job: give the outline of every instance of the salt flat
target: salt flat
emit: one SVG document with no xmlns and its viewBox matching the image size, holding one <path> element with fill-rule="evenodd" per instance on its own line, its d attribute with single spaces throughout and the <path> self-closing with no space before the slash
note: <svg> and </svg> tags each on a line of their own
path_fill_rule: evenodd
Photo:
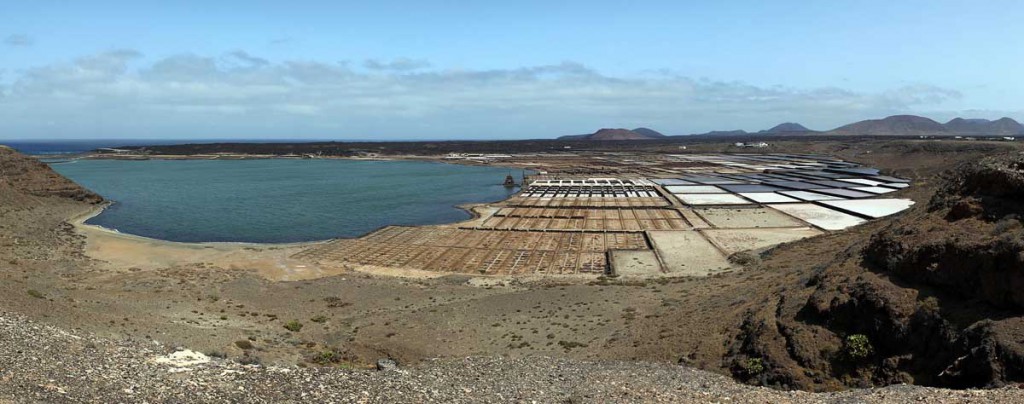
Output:
<svg viewBox="0 0 1024 404">
<path fill-rule="evenodd" d="M 897 213 L 906 209 L 913 205 L 913 201 L 905 199 L 867 199 L 863 200 L 824 201 L 821 203 L 830 206 L 874 218 L 882 217 Z"/>
<path fill-rule="evenodd" d="M 667 273 L 678 276 L 705 276 L 729 268 L 730 264 L 726 258 L 715 246 L 696 231 L 652 231 L 648 234 L 658 254 L 662 259 Z"/>
<path fill-rule="evenodd" d="M 782 211 L 825 230 L 840 230 L 863 223 L 866 220 L 847 214 L 821 206 L 807 203 L 809 204 L 773 204 L 769 206 L 775 209 Z"/>
</svg>

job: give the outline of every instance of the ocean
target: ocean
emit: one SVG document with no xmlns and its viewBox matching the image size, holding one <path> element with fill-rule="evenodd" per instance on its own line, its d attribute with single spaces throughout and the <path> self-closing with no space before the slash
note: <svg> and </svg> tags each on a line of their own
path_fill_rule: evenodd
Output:
<svg viewBox="0 0 1024 404">
<path fill-rule="evenodd" d="M 236 139 L 107 139 L 73 140 L 55 140 L 35 141 L 13 140 L 8 141 L 0 140 L 0 144 L 12 147 L 22 153 L 30 155 L 50 155 L 73 154 L 90 152 L 100 148 L 112 148 L 128 146 L 149 146 L 197 143 L 240 142 L 259 142 L 266 143 L 283 142 L 324 141 L 322 140 L 284 139 Z"/>
<path fill-rule="evenodd" d="M 134 161 L 112 160 L 79 160 L 51 165 L 61 174 L 115 202 L 113 206 L 87 222 L 126 233 L 165 240 L 187 242 L 236 242 L 289 243 L 359 236 L 386 225 L 423 225 L 449 223 L 467 219 L 472 216 L 455 205 L 498 201 L 506 198 L 516 191 L 500 185 L 510 170 L 506 168 L 456 165 L 432 162 L 382 161 L 265 159 L 261 160 L 154 160 Z M 510 171 L 518 180 L 520 171 Z"/>
<path fill-rule="evenodd" d="M 30 155 L 49 155 L 72 154 L 89 152 L 101 148 L 107 148 L 123 146 L 148 145 L 173 144 L 170 142 L 147 140 L 116 139 L 112 140 L 63 140 L 41 141 L 0 141 L 0 144 L 9 146 L 22 153 Z M 175 143 L 180 143 L 183 141 L 179 141 Z"/>
</svg>

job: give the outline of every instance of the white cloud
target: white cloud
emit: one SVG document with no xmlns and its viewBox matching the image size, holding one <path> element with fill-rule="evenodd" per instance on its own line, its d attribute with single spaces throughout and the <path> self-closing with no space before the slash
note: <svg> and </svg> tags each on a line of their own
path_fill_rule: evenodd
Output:
<svg viewBox="0 0 1024 404">
<path fill-rule="evenodd" d="M 6 45 L 16 47 L 28 47 L 34 45 L 35 42 L 33 38 L 29 36 L 21 34 L 13 34 L 6 37 L 2 42 Z"/>
<path fill-rule="evenodd" d="M 417 60 L 406 58 L 399 58 L 389 61 L 381 61 L 374 59 L 367 59 L 362 66 L 370 70 L 387 71 L 408 71 L 417 70 L 429 67 L 430 63 L 424 60 Z"/>
<path fill-rule="evenodd" d="M 430 68 L 427 62 L 401 58 L 389 62 L 367 61 L 359 71 L 350 69 L 345 63 L 302 60 L 274 62 L 239 50 L 215 57 L 187 54 L 146 61 L 138 51 L 120 50 L 82 57 L 71 62 L 31 68 L 6 78 L 10 85 L 0 91 L 0 132 L 9 137 L 53 136 L 56 127 L 64 137 L 82 136 L 221 136 L 280 137 L 284 136 L 437 138 L 476 137 L 544 137 L 581 132 L 604 126 L 650 126 L 675 135 L 717 129 L 761 129 L 783 121 L 799 121 L 817 129 L 826 129 L 855 120 L 935 106 L 960 97 L 957 91 L 924 85 L 914 85 L 877 93 L 865 93 L 839 88 L 793 88 L 691 78 L 663 71 L 631 77 L 612 77 L 575 62 L 507 69 L 477 70 Z M 53 121 L 54 127 L 38 124 Z"/>
</svg>

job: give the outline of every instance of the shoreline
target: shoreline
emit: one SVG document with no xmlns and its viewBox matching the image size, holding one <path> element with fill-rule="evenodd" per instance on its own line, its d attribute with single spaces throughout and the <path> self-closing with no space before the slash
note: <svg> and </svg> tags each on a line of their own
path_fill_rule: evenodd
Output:
<svg viewBox="0 0 1024 404">
<path fill-rule="evenodd" d="M 100 215 L 117 202 L 108 200 L 66 219 L 75 232 L 85 237 L 85 255 L 103 263 L 108 270 L 118 271 L 129 270 L 157 270 L 168 267 L 196 265 L 252 271 L 271 281 L 294 281 L 314 279 L 351 273 L 361 273 L 366 275 L 417 279 L 435 278 L 449 275 L 444 273 L 341 263 L 323 263 L 292 257 L 306 249 L 338 240 L 355 240 L 391 226 L 408 227 L 455 227 L 474 224 L 498 209 L 487 207 L 513 197 L 514 193 L 497 200 L 465 203 L 450 206 L 465 213 L 467 217 L 453 222 L 415 225 L 383 225 L 354 237 L 334 237 L 322 240 L 286 243 L 222 242 L 187 242 L 168 240 L 127 233 L 111 228 L 86 222 Z"/>
<path fill-rule="evenodd" d="M 266 248 L 279 247 L 283 248 L 298 247 L 308 247 L 337 240 L 353 240 L 361 238 L 388 227 L 426 227 L 435 226 L 442 227 L 457 226 L 461 224 L 475 222 L 484 216 L 476 210 L 507 200 L 512 196 L 501 200 L 486 202 L 473 202 L 451 206 L 465 212 L 470 216 L 466 219 L 447 223 L 412 225 L 385 224 L 354 237 L 334 237 L 326 239 L 300 242 L 282 243 L 236 242 L 193 242 L 169 240 L 122 232 L 118 230 L 98 225 L 86 223 L 90 219 L 97 217 L 116 202 L 107 200 L 86 212 L 67 219 L 67 222 L 85 233 L 94 232 L 127 240 L 151 243 L 161 243 L 180 246 L 213 247 L 239 247 Z"/>
<path fill-rule="evenodd" d="M 66 220 L 74 229 L 86 239 L 85 255 L 93 259 L 104 262 L 109 270 L 119 271 L 140 269 L 151 270 L 183 265 L 210 265 L 227 270 L 250 270 L 271 281 L 299 281 L 355 273 L 373 276 L 413 279 L 431 279 L 454 275 L 450 273 L 403 268 L 355 264 L 325 264 L 291 257 L 295 254 L 315 245 L 330 242 L 339 238 L 314 242 L 283 244 L 214 242 L 196 243 L 170 241 L 123 233 L 101 226 L 84 223 L 89 219 L 98 215 L 112 204 L 108 201 Z M 469 285 L 481 287 L 508 286 L 538 282 L 583 282 L 588 280 L 571 275 L 550 274 L 521 276 L 486 274 L 470 274 L 467 281 Z M 485 209 L 490 203 L 477 203 L 457 206 L 473 216 L 466 220 L 445 224 L 427 226 L 449 227 L 477 221 L 484 216 L 479 209 Z M 387 225 L 374 230 L 369 233 L 394 225 Z"/>
<path fill-rule="evenodd" d="M 65 221 L 72 225 L 75 232 L 85 237 L 84 253 L 87 257 L 101 262 L 107 270 L 117 272 L 144 270 L 160 270 L 165 268 L 189 266 L 215 267 L 227 270 L 251 271 L 266 279 L 274 281 L 292 281 L 312 279 L 344 273 L 350 269 L 343 266 L 325 266 L 292 258 L 294 254 L 319 243 L 266 244 L 246 243 L 187 243 L 162 240 L 124 233 L 84 222 L 100 213 L 111 204 L 107 201 Z"/>
<path fill-rule="evenodd" d="M 504 198 L 492 201 L 472 202 L 454 205 L 450 207 L 466 212 L 470 217 L 455 222 L 407 225 L 387 224 L 375 228 L 359 235 L 350 237 L 335 237 L 319 240 L 277 243 L 271 242 L 219 241 L 205 241 L 197 242 L 169 240 L 122 232 L 115 229 L 85 222 L 100 215 L 107 209 L 117 202 L 105 199 L 102 204 L 83 214 L 68 219 L 69 223 L 79 229 L 88 230 L 123 239 L 149 243 L 164 243 L 169 245 L 201 247 L 237 247 L 266 248 L 279 247 L 283 248 L 298 247 L 307 247 L 343 239 L 350 240 L 359 239 L 389 226 L 409 227 L 450 226 L 477 221 L 482 216 L 475 210 L 477 208 L 506 201 L 516 194 L 512 194 Z M 362 161 L 425 161 L 443 164 L 464 165 L 445 161 L 431 159 L 424 156 L 420 159 L 408 158 L 389 158 L 381 159 L 373 158 L 327 157 L 321 159 L 353 160 Z M 137 159 L 107 158 L 96 158 L 84 157 L 80 159 L 98 160 L 146 161 Z M 273 156 L 259 159 L 299 160 L 295 158 Z M 198 158 L 192 159 L 177 159 L 171 158 L 166 161 L 183 160 L 203 160 Z M 491 166 L 513 169 L 520 169 L 513 166 Z M 225 159 L 225 161 L 234 161 L 242 159 Z M 521 190 L 523 184 L 516 186 Z M 474 164 L 470 166 L 481 166 Z"/>
<path fill-rule="evenodd" d="M 288 243 L 265 243 L 243 242 L 185 242 L 162 239 L 121 232 L 115 229 L 93 224 L 85 223 L 91 219 L 98 216 L 116 202 L 106 201 L 87 212 L 68 219 L 68 222 L 78 229 L 82 230 L 86 233 L 92 232 L 99 233 L 109 236 L 132 241 L 164 244 L 178 246 L 213 247 L 260 247 L 264 248 L 277 247 L 285 248 L 294 247 L 305 247 L 325 243 L 339 238 L 313 241 Z"/>
<path fill-rule="evenodd" d="M 61 158 L 68 160 L 52 164 L 66 163 L 81 160 L 132 161 L 147 161 L 151 160 L 164 161 L 194 161 L 199 160 L 214 161 L 275 160 L 336 160 L 359 161 L 415 161 L 454 165 L 477 167 L 495 167 L 522 170 L 533 170 L 533 168 L 505 161 L 497 161 L 493 164 L 473 160 L 457 159 L 448 159 L 440 155 L 395 155 L 371 157 L 331 156 L 320 156 L 312 158 L 297 156 L 243 154 L 215 155 L 192 154 L 188 155 L 115 155 L 87 152 L 85 153 L 73 153 L 32 155 L 28 156 L 38 160 Z"/>
</svg>

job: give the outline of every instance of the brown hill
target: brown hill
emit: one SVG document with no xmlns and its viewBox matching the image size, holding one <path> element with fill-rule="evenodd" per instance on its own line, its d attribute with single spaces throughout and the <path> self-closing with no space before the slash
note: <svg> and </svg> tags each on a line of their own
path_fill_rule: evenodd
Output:
<svg viewBox="0 0 1024 404">
<path fill-rule="evenodd" d="M 98 203 L 102 201 L 101 197 L 92 192 L 85 189 L 53 171 L 48 165 L 33 158 L 27 157 L 8 147 L 0 145 L 0 188 L 6 193 L 16 193 L 40 197 L 58 196 L 91 203 Z"/>
<path fill-rule="evenodd" d="M 956 118 L 948 122 L 944 125 L 949 131 L 960 135 L 975 136 L 1015 136 L 1024 134 L 1024 126 L 1010 118 L 1005 117 L 994 121 L 983 119 L 972 119 Z"/>
<path fill-rule="evenodd" d="M 815 132 L 798 123 L 791 122 L 787 122 L 775 126 L 769 129 L 760 131 L 757 133 L 762 134 L 797 134 Z"/>
<path fill-rule="evenodd" d="M 667 136 L 662 133 L 652 129 L 644 127 L 639 127 L 641 128 L 636 128 L 632 130 L 634 132 L 650 138 L 663 138 Z"/>
<path fill-rule="evenodd" d="M 834 134 L 881 136 L 909 136 L 947 134 L 947 128 L 941 124 L 929 118 L 911 115 L 896 115 L 880 119 L 866 120 L 843 126 L 830 131 Z"/>
<path fill-rule="evenodd" d="M 65 257 L 81 257 L 83 238 L 73 232 L 70 224 L 65 222 L 65 218 L 80 215 L 93 209 L 95 204 L 102 202 L 102 198 L 54 172 L 48 165 L 19 153 L 8 147 L 0 146 L 0 262 L 11 265 L 25 261 L 34 262 L 43 262 L 47 260 L 59 260 Z"/>
<path fill-rule="evenodd" d="M 603 128 L 591 134 L 563 136 L 558 138 L 560 140 L 582 140 L 605 141 L 634 140 L 646 140 L 664 137 L 650 134 L 645 131 L 641 133 L 631 130 L 619 128 L 615 129 L 611 128 Z"/>
</svg>

